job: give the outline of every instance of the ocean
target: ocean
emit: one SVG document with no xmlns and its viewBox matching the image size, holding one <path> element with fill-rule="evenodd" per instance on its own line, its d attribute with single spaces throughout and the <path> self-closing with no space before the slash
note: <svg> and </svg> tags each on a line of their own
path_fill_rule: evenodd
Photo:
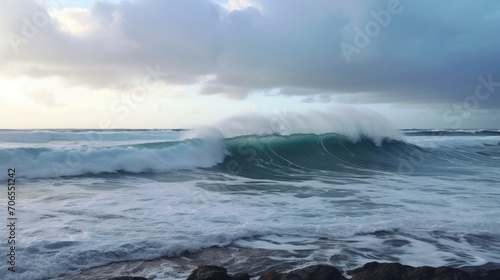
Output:
<svg viewBox="0 0 500 280">
<path fill-rule="evenodd" d="M 2 226 L 0 279 L 97 279 L 125 274 L 161 279 L 184 279 L 198 263 L 223 264 L 231 273 L 247 272 L 255 276 L 267 268 L 292 269 L 319 263 L 331 264 L 344 271 L 358 267 L 369 261 L 390 262 L 395 261 L 410 265 L 450 266 L 457 267 L 496 265 L 500 264 L 500 130 L 427 130 L 413 129 L 401 130 L 381 129 L 368 123 L 320 131 L 313 126 L 292 130 L 250 132 L 247 124 L 222 128 L 184 130 L 0 130 L 0 178 L 4 186 L 0 196 L 3 223 L 10 224 L 8 218 L 15 218 L 15 273 L 9 271 L 9 227 Z M 8 215 L 8 178 L 15 177 L 15 213 Z M 9 177 L 8 169 L 15 169 L 15 174 Z"/>
</svg>

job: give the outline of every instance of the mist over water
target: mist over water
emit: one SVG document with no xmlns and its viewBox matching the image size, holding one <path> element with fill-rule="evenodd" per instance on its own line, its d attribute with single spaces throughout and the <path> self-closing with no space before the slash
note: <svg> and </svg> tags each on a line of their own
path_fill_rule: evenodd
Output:
<svg viewBox="0 0 500 280">
<path fill-rule="evenodd" d="M 320 134 L 334 133 L 342 135 L 353 141 L 357 141 L 362 137 L 370 138 L 376 143 L 380 143 L 384 138 L 397 139 L 401 139 L 402 134 L 394 128 L 390 122 L 377 113 L 369 110 L 361 111 L 351 108 L 338 108 L 333 111 L 309 111 L 305 113 L 287 112 L 271 114 L 245 114 L 226 119 L 207 127 L 201 127 L 188 131 L 184 134 L 183 138 L 192 138 L 213 136 L 220 137 L 229 138 L 252 135 L 256 136 L 275 135 L 280 135 L 284 136 L 298 134 Z"/>
<path fill-rule="evenodd" d="M 158 130 L 78 130 L 0 131 L 0 165 L 1 169 L 16 168 L 19 188 L 18 200 L 20 227 L 18 253 L 23 259 L 19 262 L 17 275 L 25 279 L 71 278 L 83 270 L 115 262 L 153 259 L 165 256 L 173 257 L 187 251 L 202 254 L 214 245 L 222 257 L 230 251 L 234 259 L 228 267 L 241 268 L 243 263 L 248 272 L 262 271 L 262 263 L 279 261 L 289 269 L 315 263 L 328 263 L 343 269 L 351 269 L 370 261 L 398 261 L 411 265 L 449 265 L 457 267 L 495 263 L 500 259 L 500 167 L 500 132 L 496 130 L 394 130 L 388 121 L 373 113 L 347 110 L 328 113 L 241 116 L 223 121 L 213 126 L 186 131 Z M 158 279 L 177 279 L 193 267 L 170 269 L 150 266 L 149 276 Z M 0 271 L 6 271 L 6 265 L 1 263 Z M 2 279 L 17 279 L 8 274 Z M 4 195 L 0 203 L 7 204 Z"/>
</svg>

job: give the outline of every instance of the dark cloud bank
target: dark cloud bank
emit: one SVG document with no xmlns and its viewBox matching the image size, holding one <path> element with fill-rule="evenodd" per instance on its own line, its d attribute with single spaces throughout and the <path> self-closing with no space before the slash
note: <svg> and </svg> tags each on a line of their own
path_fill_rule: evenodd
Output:
<svg viewBox="0 0 500 280">
<path fill-rule="evenodd" d="M 253 91 L 280 87 L 282 95 L 303 95 L 306 101 L 330 102 L 329 94 L 343 94 L 343 101 L 363 103 L 399 103 L 441 106 L 445 104 L 460 104 L 476 109 L 500 109 L 500 2 L 493 0 L 474 2 L 463 0 L 428 1 L 392 0 L 383 1 L 279 0 L 259 0 L 260 8 L 228 11 L 208 0 L 130 1 L 114 4 L 98 1 L 91 8 L 91 22 L 99 26 L 91 32 L 79 36 L 63 31 L 61 23 L 52 17 L 46 23 L 39 12 L 47 9 L 28 1 L 3 0 L 0 15 L 6 40 L 0 44 L 1 73 L 14 76 L 22 74 L 37 77 L 57 75 L 71 81 L 92 87 L 115 86 L 126 83 L 130 78 L 144 75 L 146 66 L 161 68 L 161 79 L 172 84 L 192 84 L 209 75 L 215 77 L 204 84 L 200 94 L 224 93 L 235 98 L 243 98 Z M 18 36 L 23 37 L 23 18 L 33 21 L 38 12 L 39 27 L 34 37 L 21 42 Z"/>
</svg>

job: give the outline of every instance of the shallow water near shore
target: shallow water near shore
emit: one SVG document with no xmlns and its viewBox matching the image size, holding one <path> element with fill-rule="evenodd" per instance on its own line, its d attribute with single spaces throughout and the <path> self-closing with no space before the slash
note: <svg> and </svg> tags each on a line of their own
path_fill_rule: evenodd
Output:
<svg viewBox="0 0 500 280">
<path fill-rule="evenodd" d="M 256 279 L 268 269 L 283 272 L 318 264 L 328 264 L 336 267 L 346 276 L 347 271 L 363 265 L 362 259 L 383 262 L 395 262 L 412 259 L 412 251 L 399 256 L 394 253 L 402 253 L 401 247 L 428 241 L 405 239 L 388 232 L 376 232 L 372 238 L 381 238 L 383 246 L 380 251 L 373 251 L 359 238 L 330 241 L 326 240 L 321 241 L 294 237 L 272 236 L 240 240 L 227 246 L 203 249 L 193 253 L 184 252 L 181 256 L 157 258 L 152 260 L 129 261 L 119 262 L 95 268 L 89 269 L 75 275 L 69 275 L 56 278 L 58 280 L 83 280 L 87 279 L 106 280 L 113 277 L 124 276 L 141 276 L 150 279 L 185 279 L 197 266 L 207 264 L 222 266 L 228 270 L 228 274 L 249 273 L 252 279 Z M 437 242 L 433 244 L 427 244 L 422 247 L 423 252 L 416 250 L 413 263 L 419 265 L 440 266 L 430 261 L 422 261 L 422 255 L 429 255 L 428 247 L 434 246 L 446 251 L 445 246 Z M 500 263 L 486 263 L 478 266 L 459 266 L 462 270 L 471 272 L 477 269 L 500 269 Z M 450 256 L 450 260 L 455 259 L 454 254 L 458 251 L 448 247 L 448 252 L 441 254 Z M 254 246 L 248 246 L 248 242 L 254 243 Z M 491 244 L 483 244 L 487 247 Z M 447 264 L 452 266 L 453 262 Z"/>
<path fill-rule="evenodd" d="M 414 266 L 424 265 L 462 267 L 498 264 L 500 259 L 500 136 L 499 130 L 467 131 L 434 131 L 410 130 L 401 132 L 401 137 L 361 133 L 359 138 L 339 133 L 247 136 L 186 138 L 184 132 L 167 130 L 141 131 L 1 131 L 0 136 L 0 155 L 8 160 L 0 167 L 15 167 L 17 172 L 18 262 L 16 274 L 6 274 L 1 279 L 79 279 L 124 275 L 144 276 L 153 279 L 183 279 L 199 264 L 208 263 L 226 266 L 230 273 L 247 272 L 255 277 L 269 267 L 288 270 L 318 263 L 328 263 L 344 271 L 358 267 L 369 261 L 398 262 Z M 8 271 L 3 262 L 0 271 Z M 0 203 L 7 205 L 3 196 Z M 24 134 L 15 137 L 9 133 Z"/>
</svg>

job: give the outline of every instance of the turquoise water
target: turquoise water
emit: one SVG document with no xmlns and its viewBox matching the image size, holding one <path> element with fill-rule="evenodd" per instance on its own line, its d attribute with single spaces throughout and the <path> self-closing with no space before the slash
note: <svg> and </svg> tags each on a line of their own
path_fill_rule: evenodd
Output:
<svg viewBox="0 0 500 280">
<path fill-rule="evenodd" d="M 34 131 L 0 130 L 0 169 L 16 168 L 17 184 L 17 274 L 8 273 L 5 261 L 0 266 L 1 279 L 48 279 L 60 276 L 68 279 L 87 269 L 121 261 L 152 260 L 162 257 L 174 257 L 187 251 L 202 254 L 215 246 L 224 252 L 231 252 L 233 268 L 245 266 L 248 272 L 262 270 L 262 263 L 277 262 L 289 264 L 288 268 L 317 263 L 330 263 L 342 269 L 351 269 L 370 261 L 398 261 L 411 265 L 448 265 L 456 267 L 497 263 L 500 258 L 500 132 L 496 130 L 407 130 L 389 134 L 360 131 L 358 138 L 352 133 L 302 133 L 250 135 L 203 134 L 194 138 L 191 131 L 151 130 L 42 130 Z M 188 266 L 176 270 L 165 267 L 150 267 L 149 276 L 158 279 L 177 279 L 192 268 Z M 0 197 L 1 206 L 7 204 L 6 195 Z M 2 173 L 1 178 L 6 181 L 7 175 Z"/>
</svg>

